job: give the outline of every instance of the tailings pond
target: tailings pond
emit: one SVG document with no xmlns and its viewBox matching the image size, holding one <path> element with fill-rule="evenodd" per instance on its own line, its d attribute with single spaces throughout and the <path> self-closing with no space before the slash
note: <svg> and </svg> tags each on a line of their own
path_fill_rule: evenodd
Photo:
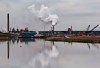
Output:
<svg viewBox="0 0 100 68">
<path fill-rule="evenodd" d="M 19 39 L 15 40 L 15 39 L 8 41 L 0 41 L 0 68 L 100 68 L 100 44 L 83 43 L 78 43 L 62 42 L 56 42 L 46 41 L 42 39 L 34 39 L 28 38 L 30 39 Z"/>
</svg>

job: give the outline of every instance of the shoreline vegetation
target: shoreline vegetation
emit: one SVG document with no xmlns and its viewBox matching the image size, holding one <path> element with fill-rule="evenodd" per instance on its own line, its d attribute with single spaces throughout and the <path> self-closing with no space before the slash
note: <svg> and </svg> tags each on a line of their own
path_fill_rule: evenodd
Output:
<svg viewBox="0 0 100 68">
<path fill-rule="evenodd" d="M 49 41 L 57 41 L 70 42 L 75 42 L 88 43 L 100 43 L 100 36 L 68 36 L 64 37 L 47 37 L 46 40 Z"/>
</svg>

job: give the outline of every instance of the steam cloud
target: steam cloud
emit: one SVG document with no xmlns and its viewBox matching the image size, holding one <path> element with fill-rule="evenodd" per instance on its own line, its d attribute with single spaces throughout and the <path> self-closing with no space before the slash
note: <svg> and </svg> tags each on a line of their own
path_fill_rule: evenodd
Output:
<svg viewBox="0 0 100 68">
<path fill-rule="evenodd" d="M 51 14 L 50 10 L 47 6 L 43 5 L 42 4 L 40 10 L 36 10 L 35 7 L 35 5 L 32 5 L 27 8 L 33 13 L 41 20 L 46 23 L 52 23 L 52 26 L 55 26 L 58 22 L 59 21 L 59 17 L 55 14 Z"/>
</svg>

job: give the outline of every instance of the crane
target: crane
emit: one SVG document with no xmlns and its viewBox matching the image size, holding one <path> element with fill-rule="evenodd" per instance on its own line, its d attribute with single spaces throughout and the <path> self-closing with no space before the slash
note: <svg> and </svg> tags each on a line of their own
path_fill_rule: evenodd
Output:
<svg viewBox="0 0 100 68">
<path fill-rule="evenodd" d="M 88 25 L 87 31 L 89 31 L 90 25 Z"/>
<path fill-rule="evenodd" d="M 87 35 L 90 33 L 100 25 L 97 25 L 89 31 L 90 25 L 89 25 L 87 29 L 86 34 Z"/>
<path fill-rule="evenodd" d="M 93 29 L 89 30 L 92 31 L 100 25 L 96 25 Z"/>
</svg>

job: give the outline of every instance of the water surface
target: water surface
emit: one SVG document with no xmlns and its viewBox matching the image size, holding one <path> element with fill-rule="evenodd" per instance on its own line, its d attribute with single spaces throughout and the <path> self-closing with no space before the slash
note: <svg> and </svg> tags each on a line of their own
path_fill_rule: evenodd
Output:
<svg viewBox="0 0 100 68">
<path fill-rule="evenodd" d="M 9 41 L 4 41 L 0 42 L 0 68 L 100 68 L 100 44 L 83 43 L 76 43 L 60 42 L 55 42 L 45 41 L 42 39 L 22 39 L 18 40 L 20 39 L 15 40 L 13 39 L 14 40 L 7 42 Z"/>
</svg>

